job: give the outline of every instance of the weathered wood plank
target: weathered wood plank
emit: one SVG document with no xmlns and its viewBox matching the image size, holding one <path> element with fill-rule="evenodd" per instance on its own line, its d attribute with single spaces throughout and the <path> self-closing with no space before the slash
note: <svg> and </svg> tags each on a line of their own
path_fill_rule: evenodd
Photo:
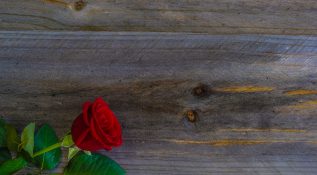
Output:
<svg viewBox="0 0 317 175">
<path fill-rule="evenodd" d="M 165 0 L 156 1 L 134 0 L 72 0 L 0 0 L 0 30 L 83 30 L 106 31 L 128 31 L 151 32 L 188 32 L 216 34 L 241 34 L 245 33 L 262 34 L 281 34 L 304 35 L 317 34 L 317 22 L 316 18 L 317 14 L 317 2 L 314 0 L 274 0 L 270 1 L 262 0 Z"/>
<path fill-rule="evenodd" d="M 35 121 L 39 124 L 45 122 L 52 124 L 60 134 L 67 131 L 72 121 L 79 113 L 83 102 L 101 96 L 105 98 L 122 122 L 125 142 L 124 146 L 107 154 L 122 164 L 131 175 L 138 174 L 225 174 L 266 174 L 294 174 L 313 175 L 317 173 L 317 92 L 317 37 L 257 35 L 233 35 L 229 36 L 217 35 L 144 33 L 66 32 L 59 33 L 51 32 L 0 32 L 0 111 L 7 119 L 20 128 L 30 121 Z M 185 114 L 192 109 L 197 113 L 198 119 L 193 123 L 189 122 Z"/>
</svg>

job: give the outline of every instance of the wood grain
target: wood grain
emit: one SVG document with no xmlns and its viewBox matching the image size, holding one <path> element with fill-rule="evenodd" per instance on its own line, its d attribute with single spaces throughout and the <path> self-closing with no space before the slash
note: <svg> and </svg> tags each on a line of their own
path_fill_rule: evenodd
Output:
<svg viewBox="0 0 317 175">
<path fill-rule="evenodd" d="M 129 175 L 177 174 L 181 175 L 192 174 L 206 175 L 215 174 L 267 175 L 271 174 L 294 175 L 315 175 L 317 171 L 317 91 L 317 37 L 260 35 L 212 35 L 153 33 L 62 32 L 2 32 L 0 34 L 0 114 L 20 129 L 29 122 L 34 121 L 38 124 L 49 122 L 61 134 L 67 132 L 73 119 L 80 113 L 82 103 L 100 96 L 107 100 L 122 124 L 125 143 L 122 147 L 106 153 L 121 164 L 127 171 Z M 187 114 L 196 120 L 188 121 Z"/>
<path fill-rule="evenodd" d="M 136 0 L 22 0 L 0 0 L 0 30 L 42 30 L 101 31 L 124 31 L 147 32 L 188 32 L 218 34 L 277 34 L 306 35 L 317 34 L 317 1 L 313 0 L 273 0 L 269 1 L 263 0 L 162 0 L 158 1 Z"/>
</svg>

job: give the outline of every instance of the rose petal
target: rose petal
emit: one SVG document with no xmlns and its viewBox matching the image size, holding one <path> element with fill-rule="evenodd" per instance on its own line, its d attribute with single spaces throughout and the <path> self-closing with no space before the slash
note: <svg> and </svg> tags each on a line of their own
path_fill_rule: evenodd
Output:
<svg viewBox="0 0 317 175">
<path fill-rule="evenodd" d="M 96 115 L 96 118 L 93 118 L 99 122 L 97 123 L 100 123 L 101 128 L 105 131 L 111 130 L 111 129 L 115 123 L 114 119 L 115 117 L 113 113 L 105 108 L 103 108 L 103 110 L 98 112 Z"/>
<path fill-rule="evenodd" d="M 83 105 L 83 110 L 82 108 L 83 113 L 82 111 L 83 117 L 83 118 L 87 126 L 89 126 L 90 120 L 91 117 L 89 113 L 90 113 L 89 110 L 90 106 L 91 108 L 91 103 L 89 102 L 85 102 Z"/>
<path fill-rule="evenodd" d="M 113 145 L 113 146 L 118 145 L 119 145 L 117 141 L 118 140 L 122 140 L 121 138 L 122 136 L 121 131 L 121 127 L 118 120 L 117 119 L 114 114 L 110 109 L 108 106 L 103 106 L 103 110 L 98 113 L 95 113 L 93 118 L 92 121 L 95 120 L 96 122 L 95 126 L 91 129 L 94 129 L 97 134 L 98 132 L 98 137 L 102 137 L 106 138 L 107 142 Z M 103 122 L 107 121 L 106 122 L 106 123 Z M 99 113 L 102 112 L 104 113 Z"/>
<path fill-rule="evenodd" d="M 74 121 L 72 127 L 72 136 L 75 143 L 77 147 L 84 150 L 95 151 L 102 149 L 105 149 L 105 146 L 99 143 L 90 133 L 91 132 L 89 126 L 88 128 L 84 120 L 83 115 L 79 115 Z M 108 149 L 111 149 L 111 147 L 108 147 Z"/>
<path fill-rule="evenodd" d="M 92 132 L 97 134 L 93 136 L 97 137 L 95 138 L 98 140 L 102 142 L 103 142 L 104 145 L 119 146 L 122 144 L 122 138 L 121 127 L 119 123 L 118 122 L 114 122 L 117 124 L 113 125 L 116 127 L 111 128 L 111 130 L 106 131 L 102 129 L 100 125 L 99 125 L 97 121 L 93 120 L 92 119 L 91 130 L 94 131 Z M 114 120 L 116 120 L 115 117 Z"/>
<path fill-rule="evenodd" d="M 72 129 L 72 133 L 74 140 L 75 144 L 80 148 L 84 150 L 95 151 L 102 149 L 110 150 L 114 146 L 118 146 L 122 144 L 122 131 L 121 126 L 119 122 L 114 114 L 111 110 L 106 102 L 100 97 L 92 103 L 88 102 L 84 103 L 83 108 L 82 114 L 75 119 L 73 123 Z"/>
<path fill-rule="evenodd" d="M 92 120 L 91 127 L 90 126 L 91 132 L 91 133 L 95 138 L 97 140 L 103 145 L 106 147 L 110 146 L 114 146 L 112 144 L 112 139 L 110 135 L 102 135 L 102 133 L 100 133 L 100 127 L 96 121 L 94 120 Z"/>
<path fill-rule="evenodd" d="M 94 103 L 98 103 L 102 105 L 103 106 L 107 106 L 108 108 L 108 104 L 101 98 L 103 97 L 99 97 L 95 99 L 97 100 L 94 101 Z"/>
</svg>

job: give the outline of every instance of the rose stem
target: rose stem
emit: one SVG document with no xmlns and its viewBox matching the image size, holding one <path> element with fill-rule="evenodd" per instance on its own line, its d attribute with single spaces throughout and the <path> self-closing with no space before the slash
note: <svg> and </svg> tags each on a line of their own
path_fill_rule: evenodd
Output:
<svg viewBox="0 0 317 175">
<path fill-rule="evenodd" d="M 59 142 L 59 143 L 54 144 L 48 147 L 46 147 L 46 148 L 39 151 L 34 154 L 33 154 L 32 158 L 36 157 L 45 153 L 53 150 L 57 148 L 61 147 L 62 143 L 63 142 Z"/>
</svg>

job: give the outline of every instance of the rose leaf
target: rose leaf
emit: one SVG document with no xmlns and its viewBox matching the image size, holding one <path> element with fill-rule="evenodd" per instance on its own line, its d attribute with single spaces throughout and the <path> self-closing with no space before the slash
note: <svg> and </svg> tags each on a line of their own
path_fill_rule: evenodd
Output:
<svg viewBox="0 0 317 175">
<path fill-rule="evenodd" d="M 19 140 L 20 140 L 18 136 L 17 131 L 12 125 L 8 124 L 7 123 L 5 127 L 6 129 L 7 135 L 6 142 L 7 146 L 10 151 L 16 151 L 18 150 L 18 146 L 20 142 Z"/>
<path fill-rule="evenodd" d="M 21 135 L 21 148 L 25 150 L 25 151 L 29 153 L 30 157 L 31 156 L 33 155 L 34 141 L 34 137 L 35 123 L 30 123 L 30 124 L 26 126 L 23 130 L 23 131 Z"/>
<path fill-rule="evenodd" d="M 6 148 L 0 148 L 0 165 L 6 161 L 11 159 L 12 158 L 11 155 L 10 151 Z"/>
<path fill-rule="evenodd" d="M 37 132 L 35 136 L 34 145 L 34 151 L 37 152 L 42 150 L 46 148 L 59 142 L 59 140 L 55 132 L 52 127 L 47 124 L 44 124 Z M 36 165 L 42 169 L 49 170 L 54 168 L 59 164 L 62 153 L 61 148 L 57 148 L 40 155 L 35 157 L 34 160 Z"/>
<path fill-rule="evenodd" d="M 3 175 L 11 175 L 22 169 L 27 165 L 27 161 L 22 158 L 23 157 L 18 157 L 18 158 L 10 160 L 8 160 L 2 164 L 0 166 L 0 174 Z"/>
<path fill-rule="evenodd" d="M 73 157 L 66 167 L 64 171 L 64 175 L 123 175 L 125 174 L 125 170 L 118 164 L 113 160 L 103 155 L 95 153 L 92 153 L 92 155 L 88 155 L 83 152 L 79 152 L 76 156 Z"/>
<path fill-rule="evenodd" d="M 0 147 L 5 147 L 6 145 L 6 132 L 5 123 L 3 119 L 1 117 L 0 119 Z"/>
</svg>

